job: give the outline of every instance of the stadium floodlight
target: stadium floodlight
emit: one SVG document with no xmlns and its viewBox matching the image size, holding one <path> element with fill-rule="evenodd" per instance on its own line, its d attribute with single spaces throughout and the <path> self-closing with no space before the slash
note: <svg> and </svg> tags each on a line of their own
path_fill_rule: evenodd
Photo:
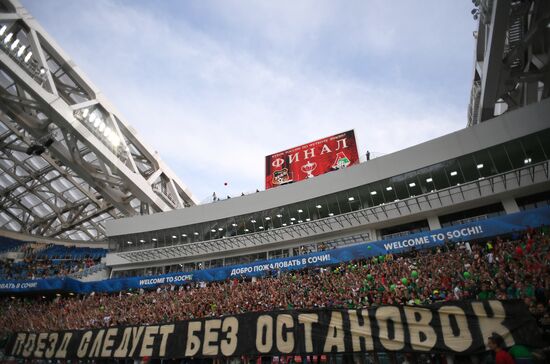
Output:
<svg viewBox="0 0 550 364">
<path fill-rule="evenodd" d="M 251 223 L 255 224 L 256 222 L 257 221 L 253 219 L 252 221 L 251 219 Z"/>
<path fill-rule="evenodd" d="M 372 195 L 376 195 L 377 193 L 377 191 L 371 191 L 370 194 Z"/>
<path fill-rule="evenodd" d="M 244 231 L 245 232 L 249 232 L 249 229 L 245 228 Z"/>
<path fill-rule="evenodd" d="M 293 217 L 292 216 L 290 220 L 292 221 L 294 221 L 297 220 Z"/>
<path fill-rule="evenodd" d="M 282 218 L 282 214 L 278 214 L 276 215 L 278 218 Z"/>
<path fill-rule="evenodd" d="M 88 110 L 87 108 L 83 110 L 82 114 L 82 118 L 86 118 L 87 117 L 89 113 L 89 108 Z"/>
<path fill-rule="evenodd" d="M 13 33 L 10 32 L 5 38 L 4 41 L 5 44 L 8 44 L 11 40 L 13 36 Z"/>
<path fill-rule="evenodd" d="M 32 55 L 32 51 L 29 51 L 25 57 L 24 60 L 25 63 L 27 63 L 30 59 Z"/>
<path fill-rule="evenodd" d="M 181 236 L 185 238 L 186 236 L 187 238 L 187 234 L 182 234 Z"/>
<path fill-rule="evenodd" d="M 103 135 L 107 138 L 109 138 L 110 134 L 111 136 L 112 130 L 108 127 L 106 127 L 103 132 Z"/>
<path fill-rule="evenodd" d="M 417 185 L 413 182 L 411 182 L 410 184 L 409 182 L 409 187 L 414 187 Z"/>
<path fill-rule="evenodd" d="M 211 232 L 214 233 L 217 231 L 215 229 L 211 229 Z"/>
<path fill-rule="evenodd" d="M 477 169 L 482 169 L 484 166 L 484 164 L 480 163 L 481 164 L 477 164 Z"/>
<path fill-rule="evenodd" d="M 155 242 L 159 239 L 156 238 L 152 238 L 152 241 Z"/>
<path fill-rule="evenodd" d="M 21 57 L 23 54 L 26 48 L 25 44 L 24 46 L 23 44 L 19 49 L 17 53 L 17 57 Z"/>
<path fill-rule="evenodd" d="M 178 237 L 176 235 L 172 235 L 172 239 L 176 239 Z"/>
<path fill-rule="evenodd" d="M 133 243 L 131 241 L 127 241 L 127 244 L 131 245 Z"/>
<path fill-rule="evenodd" d="M 261 230 L 265 228 L 263 226 L 259 226 L 260 231 Z"/>
<path fill-rule="evenodd" d="M 265 220 L 269 221 L 270 219 L 271 221 L 271 217 L 267 216 L 269 217 L 265 217 Z"/>
<path fill-rule="evenodd" d="M 6 24 L 5 26 L 4 24 L 0 29 L 0 36 L 2 36 L 5 32 L 7 28 Z"/>
<path fill-rule="evenodd" d="M 282 226 L 287 226 L 287 224 L 285 223 L 283 223 Z"/>
<path fill-rule="evenodd" d="M 304 221 L 302 220 L 298 220 L 298 223 L 302 223 Z"/>
<path fill-rule="evenodd" d="M 89 115 L 88 120 L 91 124 L 92 123 L 96 120 L 97 116 L 95 112 L 93 112 Z"/>
<path fill-rule="evenodd" d="M 322 205 L 316 205 L 317 210 L 318 209 L 321 209 L 322 207 Z"/>
<path fill-rule="evenodd" d="M 400 199 L 395 199 L 394 202 L 398 202 L 399 200 Z"/>
<path fill-rule="evenodd" d="M 306 220 L 308 223 L 311 219 L 310 218 L 306 218 Z"/>
<path fill-rule="evenodd" d="M 19 43 L 19 39 L 16 39 L 12 44 L 10 48 L 12 51 L 15 50 Z"/>
<path fill-rule="evenodd" d="M 223 231 L 223 228 L 220 227 L 219 229 L 218 227 L 218 231 Z"/>
<path fill-rule="evenodd" d="M 430 176 L 430 178 L 427 178 L 426 181 L 428 183 L 433 182 L 433 180 Z"/>
<path fill-rule="evenodd" d="M 239 226 L 235 223 L 232 223 L 233 228 L 234 227 L 235 227 Z"/>
<path fill-rule="evenodd" d="M 198 232 L 194 232 L 194 235 L 197 236 L 200 234 Z"/>
<path fill-rule="evenodd" d="M 331 212 L 327 215 L 331 216 L 334 216 L 334 213 Z"/>
<path fill-rule="evenodd" d="M 298 213 L 302 213 L 304 211 L 302 209 L 298 209 L 297 211 Z"/>
<path fill-rule="evenodd" d="M 100 133 L 104 133 L 103 132 L 105 129 L 106 125 L 102 120 L 99 124 L 98 129 Z"/>
<path fill-rule="evenodd" d="M 40 70 L 40 74 L 42 75 L 46 73 L 46 69 L 42 67 Z"/>
<path fill-rule="evenodd" d="M 103 121 L 101 117 L 101 116 L 98 115 L 95 120 L 93 125 L 96 129 L 99 128 L 99 125 L 104 122 Z"/>
<path fill-rule="evenodd" d="M 531 158 L 527 158 L 524 160 L 524 164 L 528 164 L 532 162 L 532 159 Z"/>
<path fill-rule="evenodd" d="M 145 243 L 145 240 L 141 239 L 138 241 L 141 243 Z"/>
<path fill-rule="evenodd" d="M 386 186 L 386 191 L 391 191 L 394 189 L 390 186 L 388 186 L 387 188 Z"/>
<path fill-rule="evenodd" d="M 456 176 L 458 174 L 457 171 L 451 171 L 450 174 L 452 176 Z"/>
<path fill-rule="evenodd" d="M 353 201 L 356 199 L 352 196 L 348 198 L 348 201 Z"/>
</svg>

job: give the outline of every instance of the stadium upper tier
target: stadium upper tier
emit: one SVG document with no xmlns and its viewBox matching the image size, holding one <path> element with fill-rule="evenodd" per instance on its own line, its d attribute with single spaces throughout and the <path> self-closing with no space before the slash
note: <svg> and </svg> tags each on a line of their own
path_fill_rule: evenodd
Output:
<svg viewBox="0 0 550 364">
<path fill-rule="evenodd" d="M 519 209 L 513 198 L 548 190 L 548 162 L 550 154 L 550 100 L 541 102 L 500 116 L 494 119 L 356 166 L 309 180 L 241 197 L 169 212 L 110 221 L 106 226 L 111 250 L 117 253 L 107 255 L 108 265 L 119 266 L 142 262 L 151 265 L 158 261 L 195 259 L 218 252 L 227 256 L 285 247 L 302 242 L 314 242 L 361 234 L 363 241 L 374 240 L 392 232 L 388 227 L 412 223 L 409 233 L 424 226 L 414 226 L 414 222 L 424 219 L 426 230 L 442 227 L 438 215 L 502 202 L 506 211 Z"/>
<path fill-rule="evenodd" d="M 23 246 L 25 242 L 18 240 L 0 236 L 0 254 L 1 254 L 12 251 L 17 250 Z"/>
<path fill-rule="evenodd" d="M 84 273 L 92 269 L 97 270 L 98 266 L 107 253 L 107 249 L 99 248 L 69 246 L 31 241 L 25 241 L 4 237 L 0 237 L 0 280 L 24 280 L 46 278 L 79 274 L 79 277 L 84 276 Z"/>
</svg>

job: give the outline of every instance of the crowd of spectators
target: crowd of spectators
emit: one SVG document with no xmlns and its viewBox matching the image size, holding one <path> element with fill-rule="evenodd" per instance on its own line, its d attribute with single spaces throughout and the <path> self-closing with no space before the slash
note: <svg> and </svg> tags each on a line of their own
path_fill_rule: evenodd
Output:
<svg viewBox="0 0 550 364">
<path fill-rule="evenodd" d="M 92 294 L 84 296 L 58 297 L 54 300 L 39 298 L 3 298 L 0 302 L 0 329 L 3 333 L 17 331 L 40 331 L 93 328 L 131 324 L 150 324 L 255 311 L 265 311 L 321 307 L 358 308 L 390 304 L 427 304 L 438 301 L 478 299 L 523 299 L 541 326 L 547 330 L 550 325 L 549 305 L 550 293 L 550 241 L 548 233 L 531 229 L 521 239 L 506 242 L 499 238 L 487 242 L 450 244 L 431 250 L 416 251 L 398 256 L 390 254 L 366 260 L 354 261 L 336 266 L 283 273 L 271 272 L 270 276 L 255 280 L 237 279 L 211 283 L 197 282 L 183 286 L 164 286 L 148 291 L 120 292 L 116 294 Z"/>
<path fill-rule="evenodd" d="M 22 261 L 14 263 L 10 261 L 0 262 L 0 279 L 5 280 L 30 280 L 66 276 L 74 273 L 81 272 L 85 269 L 92 267 L 100 261 L 89 258 L 76 260 L 70 259 L 65 260 L 59 259 L 36 259 L 32 257 L 28 257 Z"/>
<path fill-rule="evenodd" d="M 81 272 L 99 263 L 101 259 L 106 253 L 106 249 L 88 248 L 84 248 L 69 246 L 64 246 L 53 244 L 49 244 L 38 248 L 27 245 L 21 250 L 23 257 L 20 261 L 14 261 L 10 259 L 0 260 L 0 280 L 27 280 L 66 276 L 74 273 Z"/>
</svg>

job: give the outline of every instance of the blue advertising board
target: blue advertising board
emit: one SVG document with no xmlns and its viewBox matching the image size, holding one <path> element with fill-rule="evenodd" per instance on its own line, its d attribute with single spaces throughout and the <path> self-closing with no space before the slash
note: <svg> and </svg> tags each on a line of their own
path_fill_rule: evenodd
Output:
<svg viewBox="0 0 550 364">
<path fill-rule="evenodd" d="M 328 266 L 359 259 L 383 255 L 390 253 L 401 253 L 413 249 L 424 249 L 436 247 L 449 242 L 453 243 L 491 237 L 499 235 L 522 231 L 528 227 L 535 227 L 550 224 L 550 207 L 544 207 L 492 218 L 425 232 L 418 233 L 391 239 L 365 243 L 331 250 L 284 258 L 259 261 L 251 263 L 182 273 L 173 273 L 153 276 L 120 278 L 91 282 L 83 282 L 70 278 L 58 278 L 17 281 L 0 281 L 0 293 L 32 292 L 45 291 L 67 291 L 77 293 L 106 292 L 116 292 L 130 289 L 151 288 L 165 284 L 181 285 L 193 281 L 220 281 L 233 278 L 248 277 L 258 277 L 272 271 L 287 271 L 313 267 Z"/>
</svg>

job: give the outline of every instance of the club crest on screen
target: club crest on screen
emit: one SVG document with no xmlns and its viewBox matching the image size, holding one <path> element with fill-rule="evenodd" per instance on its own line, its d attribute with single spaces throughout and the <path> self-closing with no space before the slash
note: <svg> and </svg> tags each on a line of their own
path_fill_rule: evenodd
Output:
<svg viewBox="0 0 550 364">
<path fill-rule="evenodd" d="M 280 185 L 292 182 L 292 179 L 291 179 L 287 168 L 282 168 L 284 169 L 278 170 L 273 172 L 273 176 L 272 180 L 273 184 Z"/>
</svg>

